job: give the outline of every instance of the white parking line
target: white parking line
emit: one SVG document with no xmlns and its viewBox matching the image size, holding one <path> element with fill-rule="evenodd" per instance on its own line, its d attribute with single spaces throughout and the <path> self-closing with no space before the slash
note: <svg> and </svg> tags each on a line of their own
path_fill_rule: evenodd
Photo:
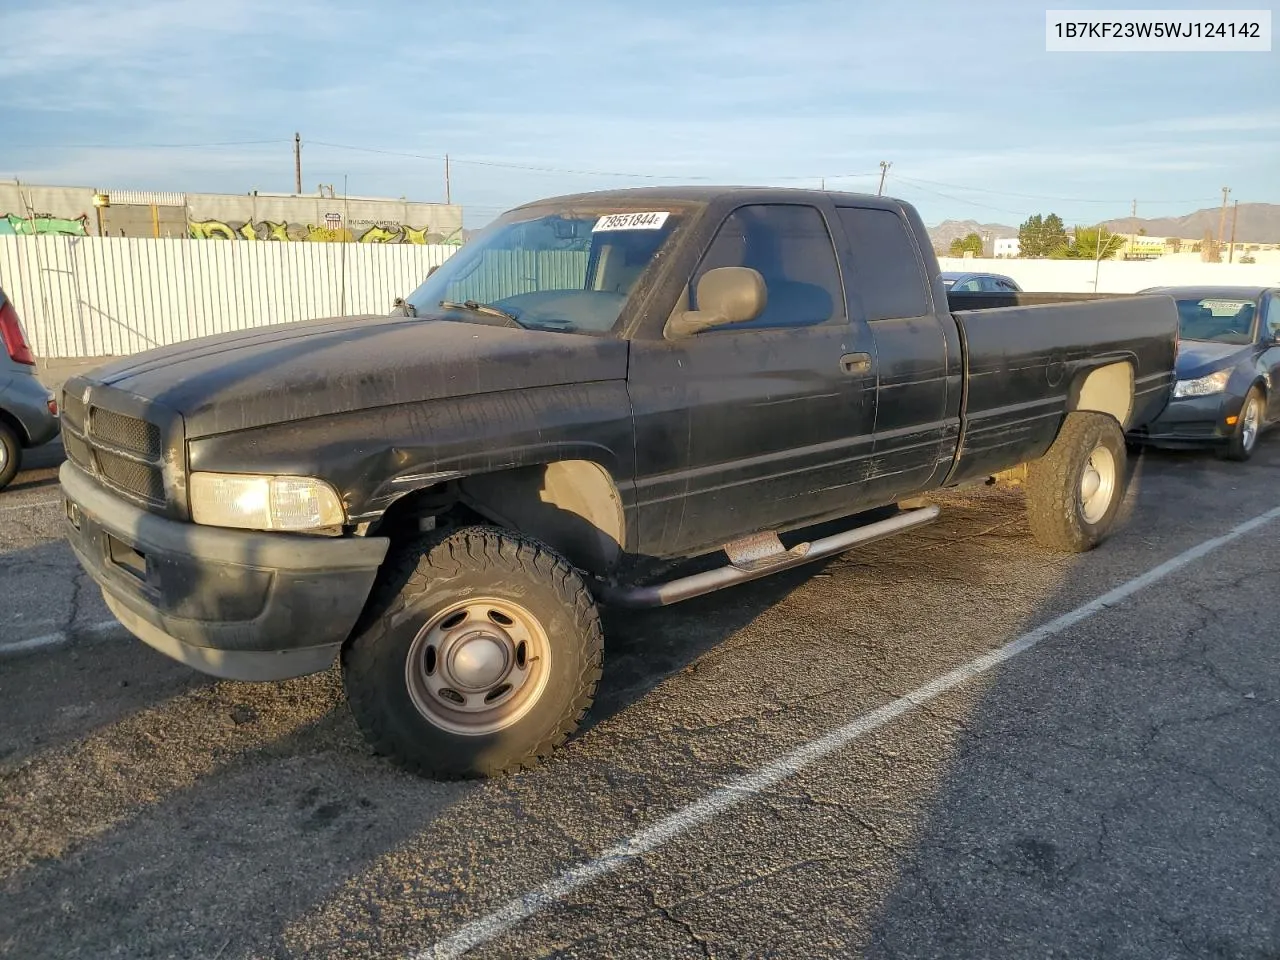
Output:
<svg viewBox="0 0 1280 960">
<path fill-rule="evenodd" d="M 62 645 L 70 639 L 70 635 L 65 631 L 56 631 L 51 633 L 18 641 L 0 643 L 0 657 L 12 654 L 21 653 L 43 648 Z M 96 635 L 103 634 L 126 629 L 115 619 L 98 622 L 75 632 Z"/>
<path fill-rule="evenodd" d="M 38 507 L 49 506 L 63 503 L 63 499 L 49 499 L 30 503 L 11 506 L 0 507 L 0 513 L 7 513 L 33 509 Z"/>
<path fill-rule="evenodd" d="M 1223 546 L 1280 517 L 1280 506 L 1237 526 L 1220 537 L 1205 541 L 1077 608 L 875 710 L 869 712 L 753 772 L 740 777 L 621 842 L 590 861 L 575 866 L 494 911 L 467 924 L 446 939 L 413 956 L 414 960 L 458 957 L 490 941 L 584 885 L 621 868 L 723 812 L 773 786 L 893 720 L 1034 647 L 1041 642 L 1118 603 Z"/>
</svg>

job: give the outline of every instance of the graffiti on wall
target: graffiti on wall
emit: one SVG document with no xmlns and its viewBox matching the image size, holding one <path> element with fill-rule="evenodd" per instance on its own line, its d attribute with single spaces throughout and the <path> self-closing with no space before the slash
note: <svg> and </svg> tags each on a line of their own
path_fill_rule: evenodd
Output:
<svg viewBox="0 0 1280 960">
<path fill-rule="evenodd" d="M 87 215 L 83 214 L 76 218 L 58 218 L 47 212 L 25 216 L 13 214 L 0 215 L 0 235 L 44 235 L 87 236 Z"/>
<path fill-rule="evenodd" d="M 436 244 L 460 245 L 461 240 L 457 232 L 447 235 L 431 231 L 428 227 L 419 228 L 392 222 L 353 221 L 349 227 L 343 226 L 340 218 L 326 218 L 326 223 L 318 225 L 265 220 L 231 221 L 213 219 L 189 222 L 189 235 L 195 239 L 251 240 L 276 241 L 333 242 Z"/>
</svg>

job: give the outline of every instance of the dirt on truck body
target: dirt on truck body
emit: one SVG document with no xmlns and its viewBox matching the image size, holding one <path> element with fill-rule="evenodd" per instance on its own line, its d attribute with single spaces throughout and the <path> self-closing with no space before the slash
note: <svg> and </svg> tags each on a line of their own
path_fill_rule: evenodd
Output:
<svg viewBox="0 0 1280 960">
<path fill-rule="evenodd" d="M 349 704 L 374 746 L 411 770 L 440 777 L 487 775 L 536 763 L 571 735 L 591 705 L 604 659 L 598 605 L 660 606 L 810 561 L 932 521 L 936 506 L 899 507 L 933 491 L 1023 470 L 1032 533 L 1060 551 L 1088 551 L 1110 531 L 1125 488 L 1125 432 L 1152 421 L 1166 406 L 1172 385 L 1179 316 L 1169 296 L 956 295 L 950 304 L 921 220 L 911 205 L 885 197 L 740 187 L 624 190 L 543 200 L 507 212 L 384 315 L 317 320 L 195 340 L 121 360 L 65 385 L 67 537 L 121 622 L 143 641 L 203 672 L 265 682 L 329 668 L 340 657 Z M 805 541 L 805 529 L 844 517 L 841 531 Z"/>
</svg>

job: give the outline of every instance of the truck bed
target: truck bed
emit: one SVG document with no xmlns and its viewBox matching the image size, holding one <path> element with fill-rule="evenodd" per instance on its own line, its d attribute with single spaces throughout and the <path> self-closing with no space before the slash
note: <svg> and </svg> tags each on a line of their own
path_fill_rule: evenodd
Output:
<svg viewBox="0 0 1280 960">
<path fill-rule="evenodd" d="M 1107 364 L 1127 361 L 1133 373 L 1133 403 L 1123 427 L 1149 422 L 1162 411 L 1171 390 L 1177 341 L 1177 317 L 1165 296 L 1021 293 L 1013 294 L 958 294 L 948 298 L 961 336 L 965 379 L 959 451 L 947 485 L 976 479 L 1006 466 L 1014 449 L 1025 459 L 1041 455 L 1052 443 L 1077 384 L 1091 370 Z M 1122 311 L 1124 323 L 1117 323 L 1117 311 Z"/>
</svg>

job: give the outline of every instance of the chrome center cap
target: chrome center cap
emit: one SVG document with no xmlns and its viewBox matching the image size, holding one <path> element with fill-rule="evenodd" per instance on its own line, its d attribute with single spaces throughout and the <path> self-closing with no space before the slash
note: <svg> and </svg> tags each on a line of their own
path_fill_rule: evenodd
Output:
<svg viewBox="0 0 1280 960">
<path fill-rule="evenodd" d="M 507 645 L 497 638 L 481 632 L 464 637 L 455 645 L 450 658 L 449 671 L 457 684 L 473 691 L 484 690 L 493 686 L 501 680 L 508 668 L 508 654 Z"/>
</svg>

